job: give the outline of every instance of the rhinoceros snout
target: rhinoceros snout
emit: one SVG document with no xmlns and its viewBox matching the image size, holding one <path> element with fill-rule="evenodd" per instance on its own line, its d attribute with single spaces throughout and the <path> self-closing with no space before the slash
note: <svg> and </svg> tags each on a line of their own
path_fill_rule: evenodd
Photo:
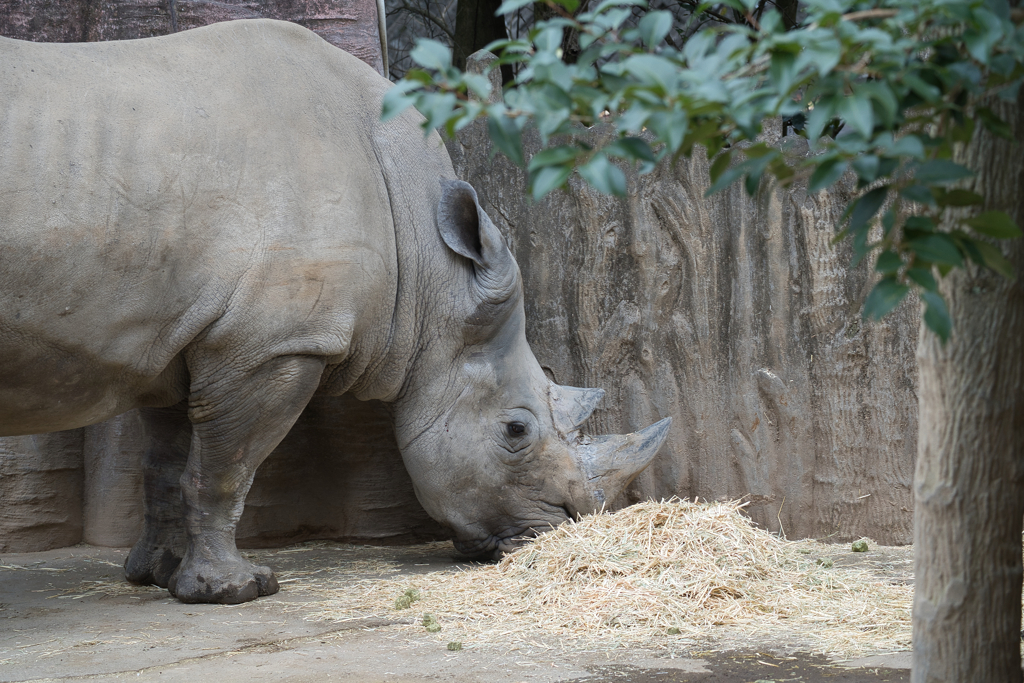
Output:
<svg viewBox="0 0 1024 683">
<path fill-rule="evenodd" d="M 456 539 L 453 543 L 457 552 L 468 559 L 479 560 L 500 560 L 504 555 L 512 552 L 533 540 L 538 536 L 552 530 L 563 522 L 576 519 L 576 514 L 570 514 L 568 506 L 555 506 L 545 505 L 545 508 L 555 508 L 560 514 L 560 518 L 555 519 L 553 514 L 549 521 L 535 523 L 531 526 L 527 526 L 519 531 L 509 532 L 505 535 L 494 535 L 485 539 L 471 540 L 462 540 Z"/>
</svg>

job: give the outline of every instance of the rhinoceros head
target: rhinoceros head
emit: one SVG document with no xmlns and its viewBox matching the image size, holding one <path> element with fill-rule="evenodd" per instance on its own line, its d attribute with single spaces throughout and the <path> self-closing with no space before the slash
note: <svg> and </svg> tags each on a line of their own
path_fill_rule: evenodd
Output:
<svg viewBox="0 0 1024 683">
<path fill-rule="evenodd" d="M 454 531 L 457 550 L 471 556 L 499 556 L 528 538 L 581 514 L 590 513 L 618 494 L 652 460 L 668 432 L 670 419 L 663 420 L 639 432 L 626 435 L 588 437 L 579 430 L 603 396 L 605 391 L 556 385 L 547 378 L 526 341 L 521 279 L 517 265 L 498 231 L 480 207 L 472 187 L 460 181 L 444 181 L 437 214 L 439 230 L 446 245 L 455 253 L 451 329 L 433 338 L 424 354 L 432 365 L 395 406 L 396 435 L 419 500 L 430 515 Z M 458 340 L 445 351 L 449 336 Z"/>
</svg>

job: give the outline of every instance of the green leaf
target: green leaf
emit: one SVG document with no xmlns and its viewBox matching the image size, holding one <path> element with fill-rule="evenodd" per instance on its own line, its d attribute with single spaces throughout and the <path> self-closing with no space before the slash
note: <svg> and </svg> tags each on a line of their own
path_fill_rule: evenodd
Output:
<svg viewBox="0 0 1024 683">
<path fill-rule="evenodd" d="M 420 84 L 415 82 L 403 81 L 398 83 L 387 91 L 382 99 L 381 121 L 386 122 L 398 116 L 403 112 L 414 104 L 416 100 L 416 96 L 408 93 L 421 87 Z"/>
<path fill-rule="evenodd" d="M 638 27 L 643 41 L 649 48 L 653 48 L 657 46 L 665 39 L 672 27 L 673 23 L 673 16 L 670 11 L 660 10 L 647 13 L 640 21 Z"/>
<path fill-rule="evenodd" d="M 710 196 L 720 191 L 725 189 L 734 183 L 748 171 L 750 162 L 743 162 L 724 170 L 705 193 L 705 197 Z"/>
<path fill-rule="evenodd" d="M 531 187 L 533 198 L 538 201 L 551 191 L 562 186 L 571 174 L 573 169 L 572 165 L 556 166 L 552 165 L 543 167 L 532 176 Z"/>
<path fill-rule="evenodd" d="M 907 134 L 897 140 L 887 149 L 887 153 L 894 156 L 903 157 L 909 157 L 915 159 L 922 159 L 925 155 L 924 147 L 920 139 L 917 135 Z"/>
<path fill-rule="evenodd" d="M 973 176 L 973 172 L 961 165 L 947 160 L 934 160 L 919 165 L 914 171 L 914 179 L 919 183 L 926 184 L 945 184 Z"/>
<path fill-rule="evenodd" d="M 774 51 L 771 56 L 770 68 L 769 72 L 779 92 L 788 92 L 797 76 L 796 67 L 796 55 L 788 51 Z"/>
<path fill-rule="evenodd" d="M 840 114 L 851 127 L 865 138 L 870 138 L 874 127 L 874 116 L 870 97 L 865 93 L 855 89 L 853 93 L 842 100 L 839 109 Z"/>
<path fill-rule="evenodd" d="M 749 171 L 744 180 L 744 186 L 746 193 L 750 196 L 756 196 L 762 176 L 762 172 Z"/>
<path fill-rule="evenodd" d="M 551 22 L 541 23 L 537 32 L 533 37 L 534 42 L 539 52 L 544 52 L 553 53 L 561 48 L 563 37 L 563 28 Z"/>
<path fill-rule="evenodd" d="M 896 214 L 891 206 L 885 213 L 882 218 L 881 223 L 884 231 L 884 235 L 888 236 L 892 231 L 895 226 L 896 218 Z"/>
<path fill-rule="evenodd" d="M 577 147 L 566 145 L 562 145 L 542 150 L 536 154 L 531 158 L 528 166 L 528 170 L 533 171 L 548 166 L 568 164 L 571 169 L 572 163 L 585 151 Z"/>
<path fill-rule="evenodd" d="M 981 254 L 985 266 L 1011 280 L 1015 279 L 1015 272 L 1011 263 L 1005 258 L 1000 250 L 992 244 L 982 241 L 974 241 L 973 245 Z"/>
<path fill-rule="evenodd" d="M 927 304 L 923 317 L 926 326 L 944 342 L 948 341 L 951 333 L 952 323 L 945 301 L 938 292 L 926 291 L 921 293 L 922 300 Z"/>
<path fill-rule="evenodd" d="M 795 171 L 788 165 L 783 156 L 774 156 L 771 161 L 768 168 L 779 182 L 781 187 L 789 187 L 791 181 L 795 175 Z"/>
<path fill-rule="evenodd" d="M 1009 215 L 1001 211 L 990 211 L 962 221 L 980 233 L 998 239 L 1007 239 L 1020 237 L 1022 232 Z"/>
<path fill-rule="evenodd" d="M 710 178 L 712 183 L 716 183 L 726 169 L 728 169 L 731 163 L 733 150 L 729 149 L 724 151 L 715 158 L 710 167 Z"/>
<path fill-rule="evenodd" d="M 488 78 L 482 74 L 466 73 L 462 75 L 462 79 L 468 90 L 480 100 L 486 101 L 490 93 L 492 87 Z"/>
<path fill-rule="evenodd" d="M 425 68 L 441 71 L 451 66 L 451 51 L 443 44 L 434 40 L 421 38 L 417 40 L 416 45 L 409 54 L 416 63 Z"/>
<path fill-rule="evenodd" d="M 848 167 L 847 162 L 837 158 L 833 158 L 823 162 L 815 169 L 810 178 L 809 182 L 808 191 L 812 193 L 816 193 L 832 185 L 844 174 Z"/>
<path fill-rule="evenodd" d="M 810 112 L 807 119 L 806 133 L 812 145 L 821 137 L 822 133 L 834 116 L 835 108 L 833 101 L 831 100 L 822 99 L 814 103 L 813 108 Z"/>
<path fill-rule="evenodd" d="M 1013 140 L 1012 130 L 1008 123 L 998 116 L 989 107 L 979 107 L 976 112 L 985 128 L 995 135 L 1008 140 Z"/>
<path fill-rule="evenodd" d="M 894 274 L 902 267 L 903 262 L 899 255 L 889 249 L 879 254 L 875 267 L 875 271 L 885 274 Z"/>
<path fill-rule="evenodd" d="M 899 103 L 891 86 L 882 80 L 874 80 L 860 83 L 858 87 L 869 95 L 876 105 L 874 111 L 881 115 L 882 125 L 888 128 L 892 127 L 895 118 L 899 111 Z"/>
<path fill-rule="evenodd" d="M 512 13 L 523 7 L 533 4 L 534 0 L 504 0 L 497 10 L 494 16 L 500 16 Z"/>
<path fill-rule="evenodd" d="M 598 153 L 587 164 L 578 168 L 578 172 L 589 184 L 602 193 L 617 196 L 626 196 L 626 178 L 622 171 L 609 161 L 606 155 Z"/>
<path fill-rule="evenodd" d="M 963 118 L 958 125 L 954 125 L 949 131 L 949 137 L 955 142 L 965 143 L 969 142 L 972 137 L 975 125 L 974 118 Z"/>
<path fill-rule="evenodd" d="M 579 0 L 552 0 L 550 1 L 564 8 L 569 14 L 573 14 L 578 9 L 579 5 Z"/>
<path fill-rule="evenodd" d="M 915 73 L 908 73 L 903 75 L 901 80 L 905 84 L 924 101 L 930 103 L 937 102 L 942 96 L 942 91 L 938 88 L 926 82 Z"/>
<path fill-rule="evenodd" d="M 869 184 L 875 180 L 879 174 L 879 158 L 872 154 L 866 154 L 856 157 L 851 164 L 859 179 L 861 186 Z"/>
<path fill-rule="evenodd" d="M 880 280 L 874 287 L 865 300 L 862 314 L 865 319 L 880 319 L 894 309 L 903 299 L 909 291 L 909 287 L 900 283 L 892 276 L 887 276 Z"/>
<path fill-rule="evenodd" d="M 929 206 L 936 206 L 935 199 L 931 191 L 925 185 L 911 185 L 900 190 L 900 195 L 911 201 Z"/>
<path fill-rule="evenodd" d="M 742 149 L 745 156 L 750 159 L 759 159 L 767 155 L 777 153 L 777 150 L 776 150 L 764 143 L 758 142 Z"/>
<path fill-rule="evenodd" d="M 936 198 L 936 203 L 940 206 L 970 206 L 980 204 L 985 200 L 981 195 L 967 190 L 959 189 L 955 189 L 946 191 L 940 189 Z"/>
<path fill-rule="evenodd" d="M 886 185 L 872 190 L 868 192 L 856 201 L 852 210 L 849 228 L 850 232 L 856 233 L 866 228 L 884 202 L 888 193 L 889 187 Z"/>
<path fill-rule="evenodd" d="M 756 195 L 760 185 L 761 178 L 765 170 L 770 164 L 779 154 L 778 150 L 770 149 L 769 147 L 768 154 L 750 159 L 740 165 L 745 169 L 744 187 L 747 193 L 750 197 Z M 748 154 L 758 146 L 756 146 L 743 151 Z"/>
<path fill-rule="evenodd" d="M 423 94 L 418 100 L 417 107 L 427 120 L 425 124 L 426 129 L 441 128 L 447 129 L 455 117 L 454 110 L 458 102 L 457 98 L 453 93 L 435 92 L 429 92 Z"/>
<path fill-rule="evenodd" d="M 646 6 L 645 0 L 602 0 L 597 7 L 587 13 L 580 16 L 579 19 L 582 21 L 592 21 L 598 15 L 618 7 L 625 6 Z"/>
<path fill-rule="evenodd" d="M 915 238 L 908 241 L 910 246 L 918 257 L 935 264 L 946 264 L 958 267 L 963 266 L 963 259 L 955 241 L 945 233 L 935 233 Z"/>
<path fill-rule="evenodd" d="M 502 113 L 497 113 L 489 111 L 488 128 L 490 137 L 498 149 L 511 161 L 522 168 L 525 164 L 522 147 L 521 132 L 514 122 Z"/>
<path fill-rule="evenodd" d="M 638 54 L 627 58 L 622 64 L 624 69 L 643 84 L 649 86 L 656 86 L 666 93 L 674 93 L 677 70 L 674 64 L 669 59 L 649 54 Z"/>
<path fill-rule="evenodd" d="M 633 161 L 640 160 L 655 163 L 657 160 L 648 142 L 638 137 L 622 137 L 605 146 L 602 150 L 607 154 Z"/>
<path fill-rule="evenodd" d="M 648 126 L 660 140 L 666 144 L 670 153 L 674 155 L 679 151 L 688 133 L 688 116 L 682 112 L 662 112 L 654 113 L 648 120 Z"/>
<path fill-rule="evenodd" d="M 937 291 L 938 286 L 930 268 L 926 267 L 915 267 L 907 270 L 907 276 L 913 281 L 925 290 L 930 291 Z"/>
<path fill-rule="evenodd" d="M 917 235 L 929 234 L 935 232 L 935 226 L 934 222 L 930 217 L 924 216 L 909 216 L 904 223 L 904 233 L 909 237 Z"/>
</svg>

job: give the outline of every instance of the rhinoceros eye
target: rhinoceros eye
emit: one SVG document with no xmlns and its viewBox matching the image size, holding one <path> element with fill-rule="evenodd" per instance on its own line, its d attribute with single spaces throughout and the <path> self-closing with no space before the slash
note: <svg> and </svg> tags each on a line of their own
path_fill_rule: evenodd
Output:
<svg viewBox="0 0 1024 683">
<path fill-rule="evenodd" d="M 507 424 L 507 432 L 510 437 L 522 437 L 526 432 L 526 425 L 521 422 L 511 422 Z"/>
</svg>

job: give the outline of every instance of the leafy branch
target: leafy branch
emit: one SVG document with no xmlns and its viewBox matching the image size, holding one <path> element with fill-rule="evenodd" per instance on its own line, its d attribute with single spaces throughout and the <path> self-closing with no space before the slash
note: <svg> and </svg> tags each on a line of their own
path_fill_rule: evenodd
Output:
<svg viewBox="0 0 1024 683">
<path fill-rule="evenodd" d="M 497 63 L 517 63 L 519 75 L 501 103 L 486 103 L 490 85 L 486 77 L 453 69 L 447 47 L 422 39 L 411 56 L 423 69 L 411 71 L 385 98 L 382 117 L 389 118 L 414 105 L 425 117 L 424 128 L 442 128 L 450 135 L 479 118 L 487 118 L 491 140 L 511 161 L 527 169 L 531 193 L 537 199 L 564 185 L 574 171 L 600 191 L 624 196 L 627 181 L 615 158 L 650 172 L 659 161 L 692 155 L 695 146 L 704 147 L 712 160 L 710 195 L 742 180 L 748 194 L 755 194 L 766 172 L 784 186 L 806 179 L 811 193 L 826 189 L 849 171 L 856 175 L 859 194 L 844 212 L 837 239 L 851 238 L 855 264 L 873 252 L 880 279 L 864 302 L 864 317 L 881 318 L 915 289 L 925 304 L 924 323 L 945 341 L 952 331 L 948 310 L 938 290 L 938 280 L 969 261 L 1009 277 L 1015 276 L 996 241 L 1022 235 L 1012 218 L 995 206 L 978 213 L 983 197 L 960 186 L 973 172 L 952 160 L 956 146 L 970 141 L 978 124 L 1015 145 L 1010 127 L 985 104 L 995 97 L 1015 100 L 1024 75 L 1024 36 L 1019 12 L 1011 12 L 1006 0 L 870 0 L 807 0 L 804 24 L 787 31 L 780 13 L 770 6 L 756 17 L 750 0 L 698 4 L 696 15 L 725 5 L 747 22 L 706 25 L 683 42 L 668 39 L 684 32 L 668 11 L 647 11 L 637 23 L 628 20 L 644 0 L 606 0 L 577 15 L 578 0 L 547 0 L 557 16 L 537 23 L 525 40 L 503 40 L 488 47 L 502 55 Z M 763 118 L 779 116 L 791 121 L 814 153 L 805 159 L 790 159 L 779 149 L 757 141 Z M 600 121 L 614 126 L 614 140 L 594 148 L 571 134 Z M 534 124 L 545 148 L 526 162 L 521 143 L 526 123 Z M 561 60 L 562 37 L 565 30 L 577 31 L 582 52 L 572 65 Z M 506 0 L 498 12 L 512 13 L 533 0 Z"/>
</svg>

